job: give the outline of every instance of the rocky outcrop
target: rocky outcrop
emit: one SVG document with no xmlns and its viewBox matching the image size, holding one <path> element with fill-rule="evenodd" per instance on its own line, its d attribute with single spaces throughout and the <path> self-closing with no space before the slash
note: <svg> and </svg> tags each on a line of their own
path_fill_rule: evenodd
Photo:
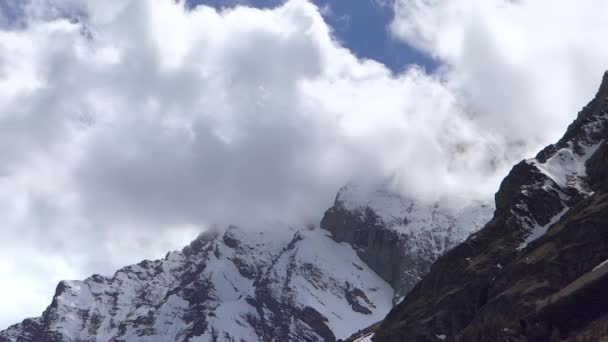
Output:
<svg viewBox="0 0 608 342">
<path fill-rule="evenodd" d="M 147 261 L 120 269 L 112 278 L 96 275 L 82 281 L 64 281 L 59 284 L 52 302 L 40 318 L 28 319 L 0 333 L 1 342 L 124 341 L 332 341 L 349 336 L 360 326 L 366 326 L 376 322 L 386 315 L 392 305 L 393 289 L 360 260 L 350 246 L 334 242 L 325 230 L 257 229 L 245 229 L 231 227 L 223 233 L 211 232 L 203 234 L 180 252 L 169 253 L 163 260 Z"/>
<path fill-rule="evenodd" d="M 363 261 L 395 289 L 395 302 L 400 301 L 429 270 L 432 263 L 441 255 L 452 247 L 465 240 L 468 235 L 480 228 L 490 219 L 494 209 L 490 204 L 474 201 L 463 207 L 450 207 L 447 203 L 420 204 L 385 189 L 368 190 L 352 184 L 340 189 L 333 206 L 325 214 L 321 222 L 321 227 L 331 232 L 334 239 L 339 242 L 346 242 L 352 246 Z"/>
<path fill-rule="evenodd" d="M 441 205 L 420 205 L 384 190 L 374 190 L 371 197 L 363 194 L 361 188 L 350 185 L 339 192 L 334 206 L 326 212 L 320 229 L 293 230 L 280 227 L 265 230 L 230 227 L 224 232 L 207 231 L 180 252 L 169 253 L 163 260 L 147 261 L 121 269 L 112 277 L 94 276 L 84 281 L 61 282 L 51 304 L 40 318 L 28 319 L 0 333 L 0 341 L 212 341 L 333 341 L 347 337 L 358 329 L 380 321 L 395 303 L 421 279 L 435 259 L 485 223 L 493 211 L 493 207 L 480 203 L 461 209 L 447 208 Z"/>
<path fill-rule="evenodd" d="M 501 185 L 496 197 L 496 211 L 491 221 L 476 234 L 438 259 L 428 274 L 410 293 L 403 302 L 393 309 L 375 333 L 373 341 L 600 341 L 608 338 L 608 298 L 602 289 L 608 282 L 608 203 L 607 180 L 608 163 L 606 141 L 608 137 L 608 73 L 597 95 L 580 113 L 559 142 L 544 149 L 536 157 L 517 164 Z"/>
</svg>

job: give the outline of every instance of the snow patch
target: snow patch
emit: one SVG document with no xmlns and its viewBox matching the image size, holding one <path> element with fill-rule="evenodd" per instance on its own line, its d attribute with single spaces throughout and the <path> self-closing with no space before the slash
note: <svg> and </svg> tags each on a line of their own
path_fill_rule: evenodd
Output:
<svg viewBox="0 0 608 342">
<path fill-rule="evenodd" d="M 371 332 L 373 333 L 369 333 L 353 341 L 354 342 L 372 342 L 372 339 L 375 334 L 375 333 Z"/>
<path fill-rule="evenodd" d="M 495 209 L 492 202 L 474 201 L 465 201 L 458 203 L 443 201 L 431 204 L 423 204 L 401 196 L 387 189 L 380 189 L 370 190 L 355 184 L 349 184 L 341 189 L 338 195 L 337 200 L 346 210 L 364 215 L 366 209 L 371 209 L 387 228 L 397 231 L 412 238 L 424 245 L 435 245 L 435 256 L 441 255 L 451 246 L 453 241 L 463 241 L 472 233 L 482 228 L 491 218 Z M 432 240 L 425 244 L 424 240 Z"/>
<path fill-rule="evenodd" d="M 566 206 L 562 211 L 553 217 L 550 222 L 545 225 L 541 226 L 536 224 L 532 226 L 528 236 L 526 238 L 518 247 L 518 250 L 522 250 L 529 244 L 544 235 L 553 224 L 557 223 L 570 208 Z"/>
<path fill-rule="evenodd" d="M 526 160 L 529 164 L 533 165 L 544 174 L 552 180 L 561 188 L 574 188 L 581 193 L 588 193 L 584 179 L 587 175 L 586 167 L 585 163 L 595 152 L 599 148 L 600 143 L 591 145 L 583 145 L 583 152 L 581 155 L 574 153 L 570 143 L 568 148 L 563 148 L 558 151 L 544 163 L 540 163 L 537 159 L 532 159 Z"/>
<path fill-rule="evenodd" d="M 570 209 L 565 203 L 569 197 L 564 190 L 568 188 L 574 189 L 580 194 L 588 196 L 593 194 L 586 182 L 587 173 L 586 162 L 590 159 L 600 146 L 601 142 L 589 145 L 581 144 L 582 154 L 575 153 L 570 141 L 567 148 L 560 149 L 543 163 L 540 163 L 536 158 L 526 160 L 527 163 L 534 166 L 549 178 L 537 186 L 546 191 L 557 191 L 564 207 L 560 213 L 556 214 L 546 225 L 539 225 L 535 220 L 528 217 L 519 217 L 521 224 L 529 228 L 529 233 L 523 242 L 516 249 L 521 250 L 533 241 L 544 235 L 551 226 L 560 220 L 565 213 Z M 526 211 L 524 204 L 518 204 L 519 209 Z M 530 189 L 523 189 L 522 193 L 526 193 Z"/>
<path fill-rule="evenodd" d="M 604 266 L 608 264 L 608 259 L 604 261 L 599 264 L 592 269 L 592 271 L 594 271 L 598 270 Z"/>
</svg>

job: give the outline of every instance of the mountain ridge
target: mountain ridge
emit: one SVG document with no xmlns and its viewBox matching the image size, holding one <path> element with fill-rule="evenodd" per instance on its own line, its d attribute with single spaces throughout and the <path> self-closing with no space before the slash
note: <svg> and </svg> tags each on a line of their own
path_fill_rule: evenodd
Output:
<svg viewBox="0 0 608 342">
<path fill-rule="evenodd" d="M 400 196 L 384 187 L 368 189 L 350 183 L 338 192 L 334 205 L 324 213 L 320 226 L 331 232 L 335 241 L 347 243 L 352 246 L 362 260 L 395 289 L 395 303 L 399 302 L 429 270 L 431 265 L 438 257 L 464 240 L 472 233 L 481 228 L 490 218 L 495 208 L 491 204 L 480 201 L 475 201 L 459 207 L 451 207 L 446 203 L 420 203 Z"/>
<path fill-rule="evenodd" d="M 347 337 L 361 327 L 380 321 L 411 284 L 396 282 L 389 284 L 378 273 L 378 265 L 369 266 L 358 255 L 368 256 L 379 252 L 365 245 L 358 246 L 336 238 L 335 234 L 350 227 L 330 222 L 323 222 L 322 228 L 311 227 L 299 229 L 281 227 L 245 228 L 230 226 L 224 232 L 212 230 L 203 233 L 181 251 L 168 253 L 164 259 L 143 262 L 120 269 L 112 276 L 95 275 L 83 281 L 63 281 L 59 283 L 51 304 L 41 317 L 27 319 L 0 333 L 0 341 L 164 341 L 168 340 L 211 341 L 271 341 L 277 339 L 299 341 L 332 341 Z M 415 247 L 417 242 L 432 249 L 430 253 L 413 256 L 397 271 L 422 276 L 436 257 L 466 237 L 463 225 L 447 231 L 442 222 L 457 219 L 435 206 L 418 205 L 385 189 L 375 191 L 380 195 L 373 201 L 361 202 L 356 189 L 352 184 L 350 190 L 342 189 L 333 208 L 340 207 L 339 213 L 358 220 L 373 218 L 373 224 L 356 227 L 369 239 L 376 234 L 388 233 L 397 238 L 389 248 Z M 405 236 L 408 231 L 399 231 L 404 218 L 399 215 L 414 207 L 416 216 L 408 224 L 436 223 L 433 229 L 423 230 L 425 240 Z M 388 222 L 387 212 L 399 216 L 395 222 Z M 493 208 L 479 206 L 482 211 L 489 213 Z M 394 286 L 399 286 L 399 296 L 395 295 Z M 337 214 L 331 208 L 329 216 Z"/>
<path fill-rule="evenodd" d="M 231 226 L 224 234 L 213 233 L 203 234 L 180 252 L 171 252 L 162 260 L 146 261 L 123 268 L 111 277 L 93 276 L 84 281 L 64 281 L 59 284 L 52 303 L 41 318 L 27 320 L 20 325 L 13 326 L 0 335 L 1 341 L 164 341 L 171 340 L 230 341 L 271 340 L 271 336 L 288 340 L 331 341 L 350 334 L 348 326 L 340 322 L 346 320 L 355 324 L 370 324 L 382 318 L 391 307 L 392 289 L 358 260 L 348 246 L 336 244 L 321 231 L 247 231 Z M 331 302 L 331 306 L 319 305 L 323 301 Z M 265 234 L 274 234 L 268 239 Z M 313 245 L 318 247 L 313 254 Z"/>
<path fill-rule="evenodd" d="M 487 225 L 464 242 L 438 258 L 427 275 L 387 317 L 377 330 L 372 340 L 377 342 L 390 341 L 594 341 L 608 336 L 608 321 L 601 318 L 607 311 L 592 304 L 594 300 L 606 301 L 605 295 L 597 294 L 598 285 L 606 282 L 605 269 L 598 266 L 608 258 L 607 232 L 603 228 L 608 222 L 608 198 L 606 182 L 608 175 L 608 73 L 606 73 L 596 96 L 579 114 L 560 141 L 543 149 L 535 158 L 518 162 L 503 181 L 496 195 L 496 213 Z"/>
</svg>

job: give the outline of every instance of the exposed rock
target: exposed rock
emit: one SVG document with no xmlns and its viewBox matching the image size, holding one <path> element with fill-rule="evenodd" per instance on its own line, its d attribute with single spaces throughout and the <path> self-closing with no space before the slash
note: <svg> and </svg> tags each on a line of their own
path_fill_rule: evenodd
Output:
<svg viewBox="0 0 608 342">
<path fill-rule="evenodd" d="M 119 341 L 330 341 L 349 336 L 360 326 L 370 325 L 385 316 L 392 306 L 393 289 L 360 260 L 350 246 L 338 244 L 328 237 L 329 233 L 321 229 L 297 231 L 283 228 L 260 230 L 231 227 L 224 234 L 214 233 L 203 234 L 182 251 L 169 253 L 163 260 L 147 261 L 120 269 L 112 278 L 95 275 L 84 281 L 64 281 L 59 284 L 52 302 L 40 318 L 28 319 L 0 333 L 0 342 Z"/>
<path fill-rule="evenodd" d="M 496 197 L 496 212 L 491 221 L 479 232 L 438 259 L 429 273 L 387 317 L 375 333 L 373 341 L 438 341 L 438 336 L 447 341 L 599 341 L 608 339 L 608 297 L 604 289 L 608 282 L 608 269 L 603 262 L 608 259 L 608 196 L 606 185 L 608 163 L 606 141 L 608 137 L 608 73 L 595 99 L 583 109 L 559 142 L 544 149 L 536 157 L 516 165 L 501 185 Z"/>
<path fill-rule="evenodd" d="M 369 191 L 352 184 L 341 189 L 336 198 L 334 206 L 326 212 L 321 223 L 321 227 L 331 232 L 334 239 L 339 242 L 345 242 L 353 246 L 360 258 L 395 289 L 395 303 L 404 297 L 428 271 L 434 260 L 446 251 L 464 240 L 470 234 L 483 226 L 490 218 L 494 209 L 486 203 L 474 202 L 468 206 L 459 208 L 451 208 L 445 204 L 438 204 L 425 205 L 416 203 L 385 189 Z"/>
<path fill-rule="evenodd" d="M 471 207 L 454 210 L 437 205 L 420 206 L 383 190 L 375 191 L 372 197 L 363 200 L 359 189 L 352 185 L 341 190 L 334 205 L 325 215 L 322 225 L 334 234 L 331 239 L 327 230 L 308 227 L 300 231 L 284 229 L 246 230 L 232 226 L 222 233 L 215 229 L 202 234 L 180 252 L 169 253 L 163 260 L 141 262 L 118 271 L 113 277 L 93 276 L 83 282 L 60 282 L 52 303 L 40 319 L 27 320 L 0 333 L 0 341 L 68 341 L 72 340 L 110 341 L 201 340 L 208 341 L 330 341 L 347 337 L 358 328 L 375 323 L 382 319 L 396 301 L 414 286 L 428 270 L 431 262 L 486 221 L 494 208 L 479 202 Z M 398 287 L 396 293 L 390 285 Z"/>
</svg>

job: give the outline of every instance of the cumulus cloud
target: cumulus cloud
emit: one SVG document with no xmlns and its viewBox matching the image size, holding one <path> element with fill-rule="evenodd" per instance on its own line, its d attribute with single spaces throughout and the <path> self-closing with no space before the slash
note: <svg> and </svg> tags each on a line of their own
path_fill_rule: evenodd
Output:
<svg viewBox="0 0 608 342">
<path fill-rule="evenodd" d="M 478 0 L 445 1 L 435 0 L 397 0 L 394 5 L 395 17 L 390 27 L 396 36 L 438 59 L 448 87 L 467 104 L 467 112 L 482 130 L 489 131 L 505 140 L 504 144 L 519 157 L 522 150 L 529 153 L 558 138 L 576 113 L 594 94 L 608 63 L 608 47 L 603 43 L 608 24 L 601 16 L 608 8 L 608 3 L 600 0 L 590 0 L 578 2 L 543 0 L 538 1 Z"/>
<path fill-rule="evenodd" d="M 305 0 L 292 0 L 279 7 L 265 10 L 241 7 L 219 11 L 203 5 L 189 10 L 181 2 L 144 0 L 113 1 L 37 0 L 22 3 L 18 26 L 10 15 L 0 16 L 0 92 L 0 208 L 4 226 L 0 233 L 0 278 L 12 280 L 1 285 L 0 326 L 39 312 L 50 298 L 55 282 L 62 278 L 79 278 L 93 272 L 106 273 L 125 263 L 153 257 L 180 246 L 210 223 L 255 225 L 279 222 L 294 225 L 318 221 L 341 185 L 353 180 L 364 183 L 388 182 L 395 189 L 425 202 L 455 196 L 471 199 L 488 199 L 512 163 L 556 136 L 590 96 L 601 74 L 603 53 L 594 33 L 579 36 L 569 31 L 563 35 L 572 51 L 553 39 L 551 25 L 557 26 L 558 9 L 545 11 L 547 28 L 520 6 L 532 6 L 525 2 L 518 3 L 463 1 L 454 6 L 432 1 L 396 1 L 393 33 L 444 63 L 436 73 L 428 74 L 414 66 L 397 75 L 375 61 L 358 59 L 335 40 L 316 6 Z M 545 51 L 553 51 L 560 58 L 550 58 Z"/>
</svg>

